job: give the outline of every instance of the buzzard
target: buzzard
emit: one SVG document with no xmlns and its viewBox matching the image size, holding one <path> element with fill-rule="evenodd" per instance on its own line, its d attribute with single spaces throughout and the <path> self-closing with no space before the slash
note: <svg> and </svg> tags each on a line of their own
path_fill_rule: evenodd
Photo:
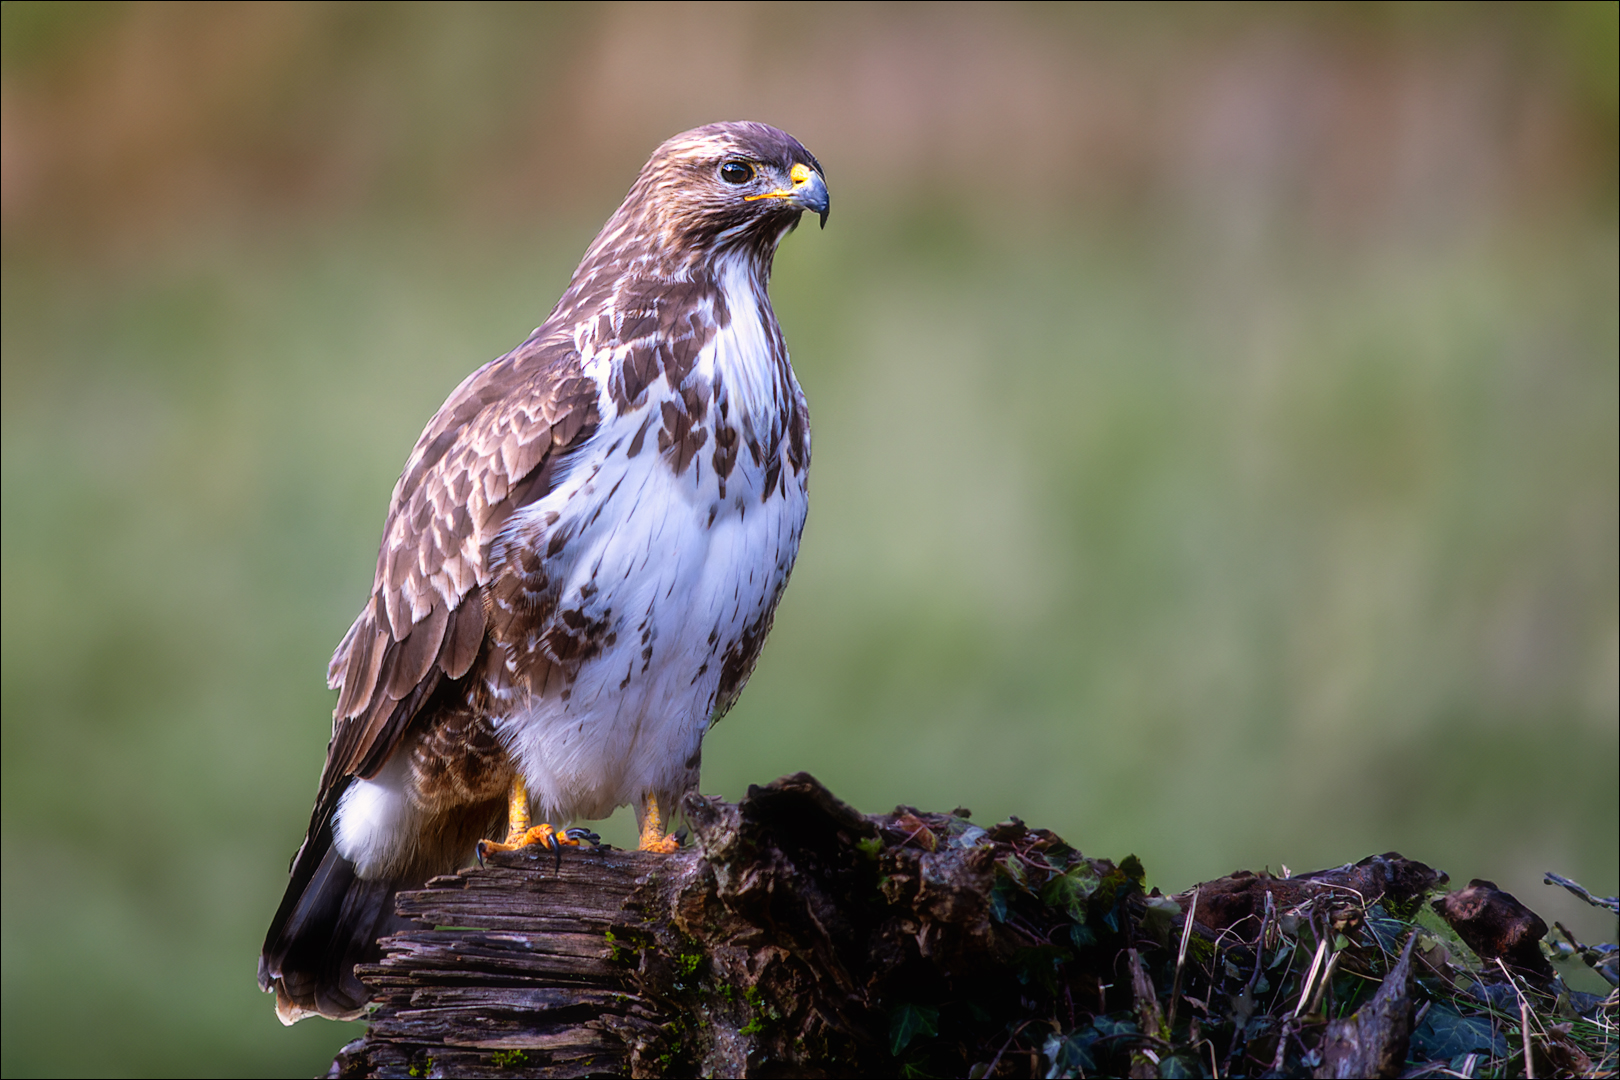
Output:
<svg viewBox="0 0 1620 1080">
<path fill-rule="evenodd" d="M 352 968 L 379 955 L 376 939 L 398 927 L 393 895 L 467 863 L 477 848 L 577 844 L 586 833 L 529 824 L 531 812 L 551 822 L 601 818 L 633 804 L 644 850 L 674 851 L 663 821 L 698 780 L 702 736 L 735 702 L 754 667 L 795 560 L 807 512 L 808 412 L 766 290 L 776 247 L 808 209 L 825 223 L 830 202 L 821 165 L 794 137 L 761 122 L 706 125 L 673 137 L 656 150 L 586 253 L 549 317 L 519 347 L 468 375 L 433 417 L 413 448 L 390 500 L 371 595 L 331 658 L 327 681 L 340 695 L 314 810 L 259 959 L 259 986 L 275 993 L 280 1019 L 357 1017 L 368 997 Z"/>
</svg>

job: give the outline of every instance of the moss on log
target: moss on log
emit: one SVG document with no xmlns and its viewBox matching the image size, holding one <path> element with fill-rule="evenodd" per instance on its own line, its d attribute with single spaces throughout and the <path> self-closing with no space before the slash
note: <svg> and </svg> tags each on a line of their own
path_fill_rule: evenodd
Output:
<svg viewBox="0 0 1620 1080">
<path fill-rule="evenodd" d="M 1413 920 L 1444 875 L 1393 854 L 1293 878 L 1243 872 L 1171 898 L 1145 889 L 1140 863 L 1086 857 L 1053 834 L 1013 820 L 983 829 L 964 812 L 860 815 L 804 773 L 750 791 L 738 805 L 692 796 L 684 807 L 693 842 L 670 857 L 608 849 L 508 853 L 399 897 L 399 911 L 422 926 L 386 940 L 384 961 L 360 971 L 373 996 L 369 1031 L 334 1061 L 333 1076 L 854 1076 L 1339 1075 L 1370 1069 L 1391 1076 L 1475 1037 L 1484 1053 L 1512 1053 L 1493 1027 L 1480 1028 L 1458 999 L 1460 983 L 1555 995 L 1558 988 L 1524 981 L 1525 969 L 1483 963 L 1455 938 L 1424 937 Z M 1420 999 L 1451 1026 L 1423 1026 Z"/>
</svg>

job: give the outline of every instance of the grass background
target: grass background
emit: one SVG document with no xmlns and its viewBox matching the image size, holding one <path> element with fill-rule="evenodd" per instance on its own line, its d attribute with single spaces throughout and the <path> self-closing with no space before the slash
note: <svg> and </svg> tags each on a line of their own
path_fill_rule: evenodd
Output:
<svg viewBox="0 0 1620 1080">
<path fill-rule="evenodd" d="M 1102 857 L 1137 853 L 1167 891 L 1244 867 L 1312 869 L 1388 849 L 1500 885 L 1594 940 L 1616 928 L 1539 879 L 1550 868 L 1611 894 L 1620 875 L 1617 312 L 1615 4 L 837 8 L 761 14 L 710 7 L 4 5 L 3 431 L 0 444 L 4 1074 L 315 1074 L 354 1029 L 317 1021 L 283 1030 L 252 982 L 256 952 L 305 821 L 330 724 L 324 661 L 366 595 L 388 493 L 416 433 L 456 382 L 539 323 L 649 150 L 671 132 L 723 116 L 764 118 L 797 133 L 829 169 L 833 217 L 785 243 L 771 290 L 814 416 L 812 514 L 795 578 L 750 689 L 705 744 L 704 791 L 736 798 L 751 784 L 806 768 L 859 808 L 970 806 L 980 821 L 1017 814 Z"/>
</svg>

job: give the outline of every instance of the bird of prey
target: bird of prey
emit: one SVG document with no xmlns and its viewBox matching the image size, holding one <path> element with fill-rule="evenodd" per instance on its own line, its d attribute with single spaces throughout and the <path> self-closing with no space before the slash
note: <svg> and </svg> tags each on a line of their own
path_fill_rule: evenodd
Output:
<svg viewBox="0 0 1620 1080">
<path fill-rule="evenodd" d="M 808 210 L 826 221 L 829 197 L 821 164 L 791 135 L 762 123 L 734 122 L 697 127 L 660 145 L 586 253 L 549 317 L 520 346 L 468 375 L 433 417 L 413 448 L 391 498 L 370 596 L 332 657 L 327 681 L 340 694 L 315 806 L 261 954 L 257 976 L 286 1024 L 309 1015 L 355 1018 L 368 998 L 352 968 L 379 956 L 377 938 L 399 927 L 393 895 L 469 863 L 475 848 L 578 844 L 581 833 L 548 824 L 607 817 L 619 805 L 634 805 L 643 849 L 670 852 L 679 842 L 664 833 L 665 818 L 697 783 L 703 734 L 733 705 L 754 667 L 795 560 L 807 512 L 808 412 L 766 291 L 777 245 Z"/>
</svg>

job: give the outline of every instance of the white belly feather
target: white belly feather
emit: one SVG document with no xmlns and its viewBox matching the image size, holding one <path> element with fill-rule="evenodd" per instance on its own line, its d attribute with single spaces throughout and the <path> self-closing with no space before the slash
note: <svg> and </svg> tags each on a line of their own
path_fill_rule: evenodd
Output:
<svg viewBox="0 0 1620 1080">
<path fill-rule="evenodd" d="M 715 472 L 697 461 L 684 477 L 675 477 L 656 451 L 625 459 L 622 448 L 599 467 L 569 508 L 585 512 L 596 503 L 589 495 L 617 487 L 612 508 L 569 539 L 581 552 L 562 588 L 566 604 L 609 618 L 613 643 L 582 666 L 566 700 L 551 696 L 529 701 L 502 723 L 501 733 L 542 812 L 561 818 L 601 818 L 650 791 L 668 788 L 697 750 L 713 711 L 721 673 L 721 651 L 767 611 L 796 553 L 807 505 L 803 483 L 789 484 L 789 497 L 759 498 L 764 471 L 739 461 L 721 502 Z M 549 498 L 535 505 L 543 513 Z M 594 584 L 595 596 L 581 595 Z"/>
<path fill-rule="evenodd" d="M 724 651 L 749 629 L 760 633 L 793 566 L 807 513 L 807 458 L 797 469 L 789 465 L 787 439 L 771 440 L 777 459 L 756 461 L 745 445 L 723 486 L 713 464 L 715 409 L 710 408 L 708 442 L 679 474 L 657 447 L 662 403 L 677 393 L 661 376 L 647 388 L 646 407 L 620 413 L 607 389 L 612 358 L 584 348 L 586 373 L 597 380 L 602 421 L 589 443 L 572 456 L 550 493 L 516 513 L 504 531 L 514 536 L 556 514 L 548 529 L 568 531 L 556 611 L 575 609 L 608 623 L 611 643 L 580 665 L 566 695 L 514 695 L 497 729 L 526 782 L 535 809 L 546 820 L 600 819 L 652 792 L 682 790 L 682 776 L 695 776 L 696 755 L 719 702 Z M 802 393 L 792 374 L 777 378 L 766 317 L 740 267 L 721 277 L 731 320 L 701 351 L 690 377 L 724 384 L 731 424 L 761 439 L 785 409 L 804 409 Z M 393 863 L 410 843 L 422 813 L 409 798 L 403 754 L 372 779 L 354 781 L 342 800 L 334 825 L 336 848 L 368 877 Z M 626 451 L 650 414 L 654 419 L 634 457 Z"/>
<path fill-rule="evenodd" d="M 554 819 L 601 818 L 652 791 L 679 789 L 677 778 L 689 769 L 716 707 L 724 649 L 769 615 L 795 559 L 807 511 L 806 471 L 754 460 L 744 449 L 723 485 L 712 464 L 713 435 L 680 476 L 657 449 L 658 420 L 646 434 L 643 450 L 632 458 L 625 451 L 648 414 L 640 408 L 618 416 L 604 388 L 601 405 L 605 419 L 588 452 L 577 457 L 556 489 L 515 516 L 512 528 L 557 512 L 556 529 L 568 528 L 569 567 L 557 605 L 608 620 L 613 643 L 582 665 L 567 696 L 529 699 L 502 721 L 500 730 L 540 813 Z M 770 404 L 771 387 L 764 325 L 750 297 L 729 289 L 734 321 L 705 347 L 692 374 L 697 378 L 721 377 L 730 396 L 733 424 Z M 675 393 L 661 378 L 648 388 L 651 416 Z M 787 480 L 765 493 L 768 471 Z"/>
</svg>

